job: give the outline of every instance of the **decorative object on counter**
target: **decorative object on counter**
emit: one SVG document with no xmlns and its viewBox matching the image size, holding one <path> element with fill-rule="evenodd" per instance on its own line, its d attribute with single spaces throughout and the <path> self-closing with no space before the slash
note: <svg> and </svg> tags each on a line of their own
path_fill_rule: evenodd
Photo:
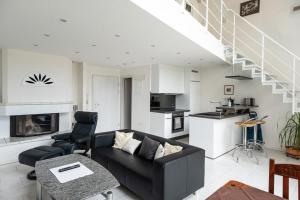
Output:
<svg viewBox="0 0 300 200">
<path fill-rule="evenodd" d="M 224 95 L 234 95 L 234 85 L 224 85 Z"/>
<path fill-rule="evenodd" d="M 230 107 L 234 106 L 234 98 L 233 100 L 230 96 L 227 100 L 228 104 L 228 107 Z"/>
<path fill-rule="evenodd" d="M 292 157 L 298 159 L 300 158 L 300 113 L 295 113 L 290 116 L 287 115 L 287 121 L 285 125 L 280 132 L 279 137 L 280 142 L 281 144 L 281 148 L 284 146 L 286 149 L 286 155 L 290 157 Z"/>
<path fill-rule="evenodd" d="M 260 0 L 249 0 L 251 1 L 247 1 L 240 4 L 240 16 L 242 16 L 242 17 L 257 13 L 259 13 L 260 7 Z"/>
<path fill-rule="evenodd" d="M 255 98 L 244 98 L 244 105 L 247 106 L 255 106 Z"/>
</svg>

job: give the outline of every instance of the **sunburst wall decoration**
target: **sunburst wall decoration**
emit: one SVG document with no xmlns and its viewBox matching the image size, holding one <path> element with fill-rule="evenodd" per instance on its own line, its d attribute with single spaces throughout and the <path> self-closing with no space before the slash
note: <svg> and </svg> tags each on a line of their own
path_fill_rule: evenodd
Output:
<svg viewBox="0 0 300 200">
<path fill-rule="evenodd" d="M 29 75 L 26 75 L 26 76 L 23 83 L 27 85 L 43 86 L 47 86 L 55 84 L 54 83 L 53 79 L 47 75 L 42 73 L 33 73 Z"/>
</svg>

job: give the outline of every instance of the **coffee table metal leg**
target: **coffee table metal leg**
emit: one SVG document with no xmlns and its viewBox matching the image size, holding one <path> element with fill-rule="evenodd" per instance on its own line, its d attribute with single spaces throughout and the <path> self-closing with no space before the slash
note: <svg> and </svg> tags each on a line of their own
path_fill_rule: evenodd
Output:
<svg viewBox="0 0 300 200">
<path fill-rule="evenodd" d="M 41 185 L 37 180 L 36 182 L 36 200 L 42 200 L 42 189 Z"/>
</svg>

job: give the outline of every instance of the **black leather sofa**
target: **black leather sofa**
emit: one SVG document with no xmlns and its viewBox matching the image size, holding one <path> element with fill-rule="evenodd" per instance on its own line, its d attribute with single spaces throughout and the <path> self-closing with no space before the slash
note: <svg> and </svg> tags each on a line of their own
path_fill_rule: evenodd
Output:
<svg viewBox="0 0 300 200">
<path fill-rule="evenodd" d="M 138 149 L 134 155 L 131 155 L 118 149 L 113 148 L 115 133 L 114 131 L 94 134 L 91 149 L 91 157 L 105 167 L 117 178 L 120 183 L 141 198 L 147 200 L 181 200 L 186 197 L 195 192 L 204 186 L 205 151 L 202 149 L 175 141 L 136 131 L 132 131 L 134 132 L 133 138 L 142 141 L 145 136 L 157 141 L 164 145 L 165 141 L 173 145 L 179 145 L 183 147 L 183 151 L 173 154 L 151 161 L 141 158 L 137 155 Z M 130 130 L 121 130 L 127 132 Z"/>
</svg>

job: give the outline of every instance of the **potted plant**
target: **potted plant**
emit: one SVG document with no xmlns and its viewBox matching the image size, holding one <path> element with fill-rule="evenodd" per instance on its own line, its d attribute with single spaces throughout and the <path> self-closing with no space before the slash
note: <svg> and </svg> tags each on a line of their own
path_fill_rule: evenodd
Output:
<svg viewBox="0 0 300 200">
<path fill-rule="evenodd" d="M 281 148 L 284 146 L 286 148 L 286 152 L 287 156 L 293 157 L 299 159 L 300 157 L 300 113 L 295 113 L 288 117 L 287 116 L 287 121 L 285 125 L 280 132 L 279 137 L 279 139 L 281 144 Z"/>
</svg>

